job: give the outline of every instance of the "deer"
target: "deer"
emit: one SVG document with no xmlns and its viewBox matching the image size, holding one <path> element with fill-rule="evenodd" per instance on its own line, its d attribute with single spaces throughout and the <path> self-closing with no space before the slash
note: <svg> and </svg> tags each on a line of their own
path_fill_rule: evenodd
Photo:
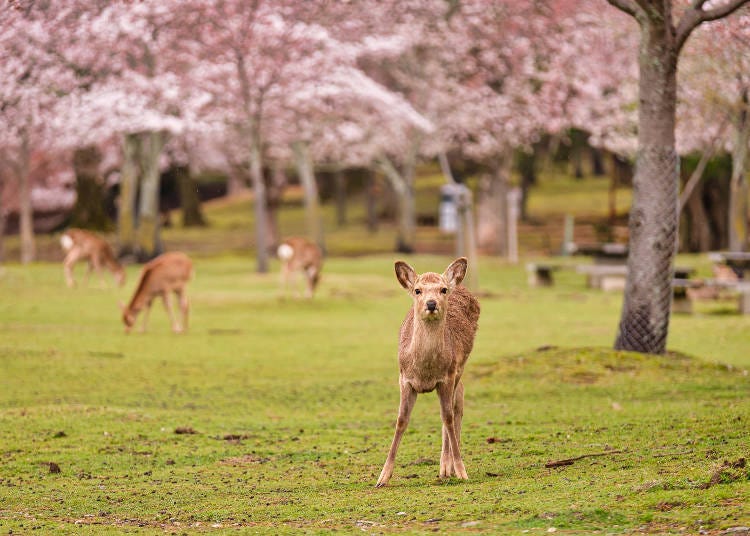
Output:
<svg viewBox="0 0 750 536">
<path fill-rule="evenodd" d="M 439 478 L 456 477 L 460 479 L 469 479 L 460 452 L 460 440 L 464 401 L 463 370 L 472 350 L 480 313 L 479 301 L 461 284 L 466 273 L 468 263 L 464 256 L 453 261 L 442 274 L 431 272 L 418 275 L 410 265 L 402 261 L 395 262 L 396 279 L 412 298 L 412 305 L 401 326 L 398 349 L 400 401 L 394 436 L 376 486 L 380 488 L 387 485 L 392 475 L 397 451 L 418 395 L 436 390 L 439 399 L 442 424 L 442 443 Z"/>
<path fill-rule="evenodd" d="M 144 310 L 141 332 L 145 332 L 149 313 L 153 301 L 157 296 L 161 297 L 170 319 L 173 332 L 180 333 L 188 328 L 189 301 L 186 292 L 186 286 L 193 276 L 193 269 L 192 262 L 188 256 L 181 252 L 168 252 L 157 257 L 144 265 L 135 291 L 128 305 L 122 305 L 122 320 L 125 325 L 126 334 L 130 332 L 140 311 Z M 171 293 L 175 293 L 179 300 L 183 323 L 180 325 L 173 313 L 171 298 Z"/>
<path fill-rule="evenodd" d="M 73 276 L 73 266 L 80 260 L 88 260 L 88 269 L 85 275 L 87 282 L 92 271 L 99 273 L 102 277 L 103 282 L 102 266 L 111 271 L 118 286 L 123 286 L 125 282 L 125 271 L 122 265 L 118 262 L 114 253 L 108 242 L 95 233 L 77 228 L 69 228 L 61 235 L 60 242 L 63 249 L 66 253 L 63 263 L 64 272 L 67 285 L 71 288 L 77 285 Z"/>
<path fill-rule="evenodd" d="M 308 298 L 312 298 L 320 278 L 323 260 L 323 253 L 317 245 L 302 237 L 290 237 L 283 241 L 277 249 L 277 254 L 282 263 L 281 272 L 281 285 L 285 296 L 288 292 L 291 280 L 297 272 L 302 272 L 306 279 L 306 294 Z"/>
</svg>

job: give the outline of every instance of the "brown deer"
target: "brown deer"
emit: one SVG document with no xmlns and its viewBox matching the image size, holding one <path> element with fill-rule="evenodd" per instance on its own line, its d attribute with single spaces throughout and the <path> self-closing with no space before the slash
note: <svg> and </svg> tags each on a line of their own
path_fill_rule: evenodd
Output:
<svg viewBox="0 0 750 536">
<path fill-rule="evenodd" d="M 460 452 L 460 440 L 463 411 L 464 388 L 461 379 L 464 367 L 472 349 L 480 312 L 479 302 L 461 283 L 467 271 L 467 259 L 462 257 L 452 262 L 442 274 L 429 272 L 419 275 L 407 263 L 400 261 L 395 263 L 396 276 L 400 284 L 412 295 L 413 305 L 407 314 L 400 328 L 399 361 L 400 404 L 395 432 L 388 455 L 377 482 L 377 487 L 385 486 L 392 475 L 396 454 L 418 394 L 437 390 L 442 420 L 442 446 L 439 474 L 440 478 L 454 476 L 463 479 L 468 478 Z"/>
<path fill-rule="evenodd" d="M 70 228 L 64 232 L 60 239 L 61 246 L 66 253 L 63 265 L 66 282 L 69 287 L 74 287 L 76 283 L 73 277 L 73 266 L 80 260 L 88 260 L 88 269 L 85 277 L 88 282 L 92 270 L 102 275 L 102 267 L 106 267 L 113 273 L 116 283 L 121 287 L 125 281 L 125 272 L 122 266 L 117 260 L 111 247 L 108 242 L 93 232 L 75 228 Z"/>
<path fill-rule="evenodd" d="M 188 256 L 181 252 L 169 252 L 161 255 L 144 265 L 134 294 L 128 305 L 122 307 L 122 319 L 128 333 L 134 325 L 139 312 L 145 308 L 141 331 L 145 332 L 152 301 L 158 296 L 162 298 L 172 326 L 172 330 L 177 333 L 187 330 L 188 322 L 189 304 L 185 288 L 193 273 L 192 262 Z M 172 291 L 177 295 L 183 319 L 182 327 L 177 321 L 172 311 L 171 296 Z"/>
<path fill-rule="evenodd" d="M 296 272 L 302 272 L 306 279 L 307 297 L 312 298 L 316 287 L 319 281 L 323 258 L 320 248 L 315 244 L 302 237 L 290 237 L 283 241 L 277 249 L 277 254 L 282 263 L 281 274 L 281 285 L 286 296 L 289 289 L 290 283 Z"/>
</svg>

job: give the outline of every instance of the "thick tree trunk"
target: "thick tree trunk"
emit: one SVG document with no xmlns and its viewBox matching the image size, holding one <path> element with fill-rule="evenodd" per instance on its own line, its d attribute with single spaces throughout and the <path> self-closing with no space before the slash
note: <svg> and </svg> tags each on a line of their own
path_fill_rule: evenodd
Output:
<svg viewBox="0 0 750 536">
<path fill-rule="evenodd" d="M 120 176 L 120 188 L 118 210 L 118 245 L 119 255 L 129 255 L 134 253 L 136 249 L 135 231 L 136 227 L 136 201 L 140 174 L 138 161 L 140 160 L 141 146 L 141 140 L 139 134 L 126 134 L 123 138 L 123 161 Z"/>
<path fill-rule="evenodd" d="M 161 225 L 159 207 L 160 180 L 159 159 L 165 140 L 165 134 L 161 132 L 150 132 L 146 134 L 146 139 L 141 166 L 143 171 L 139 202 L 139 215 L 137 231 L 137 254 L 139 261 L 143 262 L 152 259 L 163 252 L 163 246 L 161 242 L 160 231 Z"/>
<path fill-rule="evenodd" d="M 255 231 L 256 241 L 256 257 L 257 267 L 256 269 L 258 273 L 267 273 L 269 269 L 269 260 L 267 226 L 267 214 L 266 191 L 265 183 L 263 173 L 263 166 L 260 143 L 258 137 L 254 135 L 251 139 L 250 144 L 250 174 L 254 192 Z"/>
<path fill-rule="evenodd" d="M 745 250 L 748 246 L 748 184 L 747 180 L 748 146 L 750 139 L 750 120 L 748 112 L 748 92 L 746 88 L 741 98 L 741 109 L 734 123 L 734 146 L 732 152 L 732 171 L 731 175 L 728 218 L 729 238 L 729 250 L 734 251 Z"/>
<path fill-rule="evenodd" d="M 639 123 L 638 150 L 633 188 L 633 198 L 629 225 L 630 237 L 627 280 L 619 328 L 615 344 L 615 349 L 660 354 L 665 352 L 669 325 L 672 293 L 671 282 L 677 243 L 678 171 L 678 159 L 675 148 L 675 124 L 677 51 L 671 26 L 670 2 L 665 2 L 661 8 L 653 6 L 648 18 L 641 20 L 641 42 L 639 54 Z"/>
<path fill-rule="evenodd" d="M 97 146 L 92 145 L 76 149 L 73 156 L 73 165 L 76 177 L 76 201 L 71 214 L 71 226 L 106 231 L 111 229 L 112 223 L 106 213 L 104 200 L 105 196 L 104 186 L 99 169 L 102 158 L 101 152 Z"/>
<path fill-rule="evenodd" d="M 325 243 L 322 222 L 318 189 L 314 173 L 312 161 L 307 143 L 299 141 L 292 144 L 298 175 L 303 187 L 304 195 L 306 227 L 309 239 L 318 245 L 325 252 Z"/>
<path fill-rule="evenodd" d="M 206 225 L 201 209 L 201 205 L 196 183 L 193 179 L 189 165 L 176 165 L 171 169 L 178 184 L 182 217 L 182 223 L 183 227 L 200 227 Z"/>
</svg>

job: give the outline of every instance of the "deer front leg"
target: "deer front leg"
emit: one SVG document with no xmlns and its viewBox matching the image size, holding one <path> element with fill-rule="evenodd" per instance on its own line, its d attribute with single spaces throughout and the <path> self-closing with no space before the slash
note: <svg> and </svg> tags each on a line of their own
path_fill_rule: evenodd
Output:
<svg viewBox="0 0 750 536">
<path fill-rule="evenodd" d="M 447 433 L 450 452 L 450 459 L 452 463 L 452 470 L 457 478 L 464 479 L 469 479 L 461 457 L 458 437 L 456 433 L 455 404 L 455 396 L 457 388 L 452 382 L 438 384 L 437 391 L 440 403 L 443 426 Z M 443 466 L 441 457 L 441 472 L 440 476 L 450 476 L 442 472 L 448 468 Z"/>
<path fill-rule="evenodd" d="M 145 333 L 147 328 L 147 323 L 151 308 L 152 302 L 151 300 L 147 301 L 143 310 L 143 317 L 140 330 L 140 333 Z"/>
<path fill-rule="evenodd" d="M 417 394 L 410 384 L 402 381 L 400 384 L 400 403 L 398 417 L 394 435 L 390 449 L 380 475 L 377 482 L 376 487 L 382 487 L 386 485 L 391 478 L 395 462 L 396 454 L 402 437 L 407 427 L 410 417 L 411 412 L 414 406 L 416 400 Z"/>
<path fill-rule="evenodd" d="M 447 428 L 444 424 L 442 427 L 442 446 L 440 464 L 440 472 L 439 474 L 441 478 L 445 477 L 456 476 L 456 472 L 453 463 L 450 446 L 450 441 Z M 459 378 L 454 394 L 454 426 L 458 442 L 460 447 L 462 422 L 463 412 L 464 390 L 462 381 Z"/>
</svg>

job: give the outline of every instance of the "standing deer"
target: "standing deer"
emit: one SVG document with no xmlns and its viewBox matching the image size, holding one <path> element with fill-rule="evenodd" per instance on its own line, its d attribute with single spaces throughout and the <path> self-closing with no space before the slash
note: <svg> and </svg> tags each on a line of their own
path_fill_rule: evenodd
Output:
<svg viewBox="0 0 750 536">
<path fill-rule="evenodd" d="M 163 301 L 171 322 L 172 330 L 177 333 L 187 330 L 188 322 L 189 304 L 185 288 L 193 273 L 192 262 L 188 256 L 181 252 L 169 252 L 158 256 L 143 267 L 134 295 L 127 306 L 123 306 L 122 319 L 128 333 L 135 323 L 138 313 L 145 308 L 141 331 L 145 332 L 148 318 L 153 299 L 160 295 Z M 183 319 L 183 326 L 179 324 L 174 316 L 171 301 L 172 291 L 178 296 Z"/>
<path fill-rule="evenodd" d="M 295 272 L 303 272 L 306 279 L 307 297 L 311 299 L 319 281 L 323 258 L 322 252 L 318 246 L 304 238 L 298 237 L 291 237 L 283 241 L 277 250 L 277 254 L 282 262 L 281 277 L 281 285 L 286 295 Z"/>
<path fill-rule="evenodd" d="M 395 263 L 396 276 L 400 284 L 412 295 L 413 305 L 407 314 L 400 329 L 399 360 L 400 404 L 395 432 L 391 446 L 377 483 L 377 487 L 385 486 L 392 475 L 396 454 L 418 394 L 437 390 L 442 420 L 442 446 L 439 477 L 455 476 L 461 479 L 468 478 L 460 452 L 460 439 L 463 410 L 464 389 L 461 379 L 464 366 L 472 349 L 480 311 L 479 301 L 461 284 L 467 269 L 467 258 L 461 257 L 452 262 L 442 275 L 430 271 L 419 276 L 407 263 L 400 261 Z"/>
<path fill-rule="evenodd" d="M 102 274 L 102 267 L 106 267 L 113 273 L 116 283 L 121 287 L 125 281 L 125 272 L 122 266 L 117 260 L 111 247 L 104 239 L 92 232 L 76 228 L 72 228 L 65 231 L 60 239 L 61 246 L 66 253 L 63 263 L 64 273 L 68 287 L 76 286 L 73 276 L 73 267 L 78 260 L 88 260 L 88 269 L 86 273 L 87 282 L 92 271 Z"/>
</svg>

